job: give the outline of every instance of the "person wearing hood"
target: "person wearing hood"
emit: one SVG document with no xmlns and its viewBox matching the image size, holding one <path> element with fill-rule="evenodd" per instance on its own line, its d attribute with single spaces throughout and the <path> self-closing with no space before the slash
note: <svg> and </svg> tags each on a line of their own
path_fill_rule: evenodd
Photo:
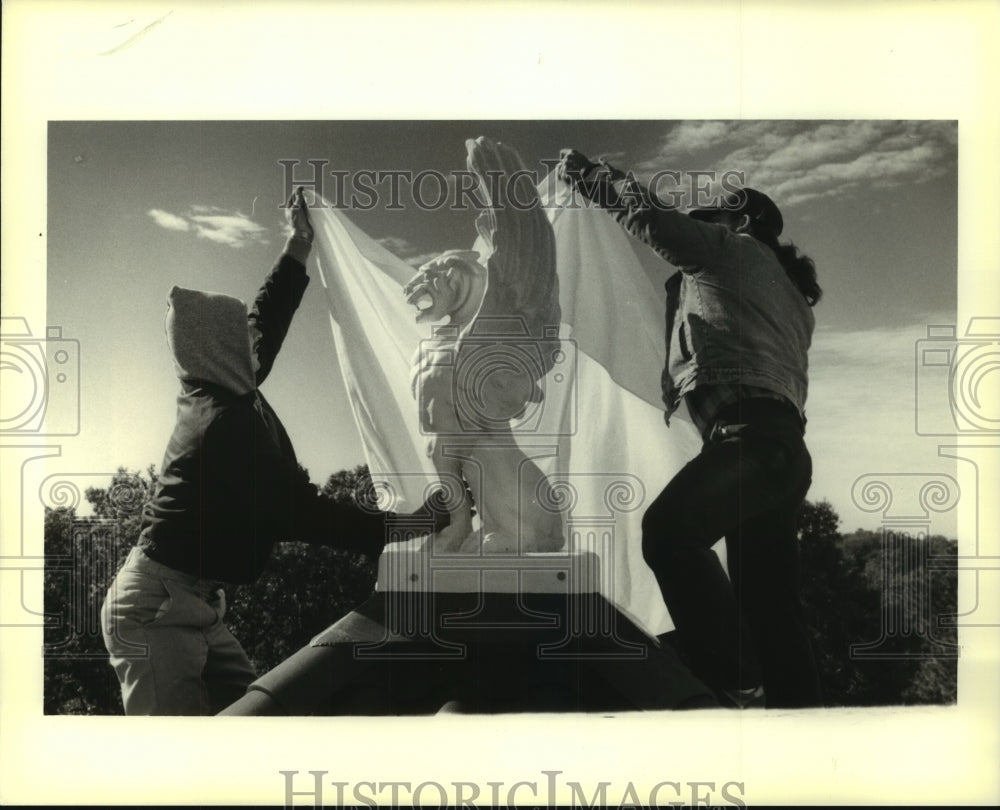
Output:
<svg viewBox="0 0 1000 810">
<path fill-rule="evenodd" d="M 110 660 L 121 684 L 126 715 L 212 715 L 242 696 L 256 676 L 244 650 L 225 624 L 225 586 L 254 582 L 261 574 L 276 541 L 313 542 L 378 557 L 395 516 L 338 503 L 321 495 L 298 463 L 289 435 L 259 388 L 270 372 L 309 281 L 305 267 L 314 234 L 301 188 L 290 199 L 287 215 L 293 230 L 278 261 L 261 286 L 248 315 L 245 303 L 227 295 L 173 287 L 169 293 L 165 328 L 181 390 L 177 403 L 177 419 L 151 500 L 144 506 L 139 539 L 111 586 L 102 609 L 102 629 Z M 427 503 L 422 514 L 441 523 L 447 512 L 432 511 Z"/>
<path fill-rule="evenodd" d="M 666 420 L 684 403 L 703 440 L 702 451 L 678 472 L 643 515 L 643 556 L 653 571 L 676 629 L 668 639 L 688 660 L 694 673 L 715 690 L 722 706 L 803 707 L 821 705 L 819 679 L 798 590 L 798 544 L 796 516 L 811 483 L 812 461 L 804 442 L 808 352 L 814 327 L 813 307 L 821 295 L 813 262 L 790 244 L 779 244 L 784 218 L 769 196 L 752 188 L 737 189 L 721 199 L 719 205 L 684 214 L 665 205 L 632 175 L 590 160 L 575 150 L 563 150 L 556 174 L 611 215 L 629 232 L 678 269 L 666 281 L 666 364 L 661 377 Z M 728 572 L 711 546 L 725 537 Z"/>
</svg>

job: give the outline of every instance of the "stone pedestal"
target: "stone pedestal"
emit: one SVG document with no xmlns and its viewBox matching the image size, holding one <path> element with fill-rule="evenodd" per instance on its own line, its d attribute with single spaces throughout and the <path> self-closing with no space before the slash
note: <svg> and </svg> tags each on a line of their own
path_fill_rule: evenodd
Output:
<svg viewBox="0 0 1000 810">
<path fill-rule="evenodd" d="M 313 639 L 310 644 L 253 683 L 244 697 L 221 713 L 227 715 L 430 714 L 442 711 L 477 712 L 622 711 L 715 706 L 712 693 L 685 668 L 672 649 L 649 638 L 599 593 L 600 559 L 593 553 L 544 553 L 515 556 L 434 555 L 390 546 L 380 560 L 377 590 L 369 600 Z"/>
</svg>

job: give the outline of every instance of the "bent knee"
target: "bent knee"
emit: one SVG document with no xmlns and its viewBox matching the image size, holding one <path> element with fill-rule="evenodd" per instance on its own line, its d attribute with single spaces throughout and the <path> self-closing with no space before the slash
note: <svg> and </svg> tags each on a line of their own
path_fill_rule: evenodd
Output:
<svg viewBox="0 0 1000 810">
<path fill-rule="evenodd" d="M 669 511 L 650 509 L 642 518 L 642 541 L 643 555 L 648 561 L 650 555 L 684 553 L 684 547 L 692 543 L 701 544 L 701 532 L 693 516 L 673 510 Z"/>
</svg>

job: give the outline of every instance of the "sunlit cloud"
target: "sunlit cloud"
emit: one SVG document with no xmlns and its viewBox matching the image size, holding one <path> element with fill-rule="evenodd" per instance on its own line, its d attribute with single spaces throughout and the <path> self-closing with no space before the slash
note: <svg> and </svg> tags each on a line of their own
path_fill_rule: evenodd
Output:
<svg viewBox="0 0 1000 810">
<path fill-rule="evenodd" d="M 197 235 L 215 242 L 233 247 L 241 247 L 249 243 L 268 243 L 264 236 L 268 230 L 240 212 L 231 212 L 217 207 L 196 205 L 192 207 L 192 213 L 188 216 L 194 224 Z"/>
<path fill-rule="evenodd" d="M 159 209 L 150 209 L 147 213 L 153 220 L 156 224 L 165 229 L 179 231 L 187 231 L 191 228 L 190 223 L 182 217 L 170 213 Z"/>
<path fill-rule="evenodd" d="M 816 332 L 810 352 L 810 407 L 822 410 L 826 414 L 847 417 L 864 413 L 871 419 L 899 405 L 909 406 L 912 414 L 914 353 L 916 341 L 926 333 L 926 327 L 919 324 L 911 328 L 879 328 L 860 331 L 846 331 L 821 328 Z"/>
<path fill-rule="evenodd" d="M 671 152 L 680 153 L 694 153 L 711 145 L 730 140 L 734 137 L 734 122 L 716 121 L 687 121 L 674 126 L 664 140 L 660 154 L 667 157 Z"/>
<path fill-rule="evenodd" d="M 673 124 L 654 153 L 639 162 L 635 170 L 645 176 L 667 168 L 742 172 L 747 185 L 765 189 L 787 207 L 818 198 L 843 196 L 861 187 L 888 188 L 918 184 L 955 171 L 957 159 L 957 126 L 951 121 L 698 121 Z"/>
<path fill-rule="evenodd" d="M 151 209 L 148 213 L 156 224 L 168 230 L 192 232 L 197 236 L 219 244 L 237 248 L 250 244 L 268 244 L 267 229 L 240 212 L 235 212 L 213 206 L 193 205 L 185 215 L 179 215 L 158 209 Z"/>
<path fill-rule="evenodd" d="M 953 472 L 953 464 L 938 457 L 935 439 L 917 434 L 917 412 L 922 423 L 948 420 L 949 415 L 939 400 L 922 397 L 916 382 L 923 370 L 919 362 L 920 344 L 927 337 L 927 326 L 954 323 L 954 314 L 927 313 L 914 317 L 912 325 L 850 331 L 828 328 L 817 329 L 809 357 L 809 392 L 806 408 L 808 423 L 805 437 L 814 461 L 814 479 L 810 497 L 816 499 L 824 497 L 842 505 L 842 515 L 848 528 L 870 523 L 870 515 L 850 509 L 852 483 L 863 476 L 879 473 Z M 953 533 L 953 516 L 942 516 L 939 530 Z M 927 409 L 944 409 L 938 414 Z"/>
</svg>

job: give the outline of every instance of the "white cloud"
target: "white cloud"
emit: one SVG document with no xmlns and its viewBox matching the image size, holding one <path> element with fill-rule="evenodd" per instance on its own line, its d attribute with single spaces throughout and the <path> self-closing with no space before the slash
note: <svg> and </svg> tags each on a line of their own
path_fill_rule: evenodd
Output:
<svg viewBox="0 0 1000 810">
<path fill-rule="evenodd" d="M 731 122 L 719 121 L 685 121 L 672 128 L 664 140 L 660 152 L 662 156 L 681 153 L 692 153 L 704 148 L 713 146 L 731 140 L 733 136 L 734 127 Z"/>
<path fill-rule="evenodd" d="M 937 456 L 937 439 L 917 433 L 917 414 L 919 408 L 921 424 L 944 422 L 950 418 L 943 400 L 918 394 L 917 377 L 925 372 L 918 362 L 918 342 L 927 338 L 927 326 L 954 323 L 955 316 L 930 313 L 901 328 L 879 328 L 849 332 L 818 328 L 810 354 L 807 442 L 814 461 L 814 482 L 809 498 L 829 498 L 843 519 L 846 529 L 877 526 L 879 518 L 856 507 L 851 492 L 856 480 L 868 474 L 954 473 L 954 463 Z M 936 515 L 934 531 L 955 535 L 955 514 Z"/>
<path fill-rule="evenodd" d="M 214 242 L 236 248 L 252 243 L 267 244 L 267 229 L 240 212 L 234 212 L 214 206 L 192 205 L 187 215 L 179 215 L 158 209 L 151 209 L 148 213 L 155 223 L 164 228 L 177 231 L 191 231 L 197 236 Z"/>
<path fill-rule="evenodd" d="M 218 243 L 236 247 L 241 247 L 251 242 L 266 243 L 264 236 L 266 229 L 240 213 L 214 213 L 210 214 L 196 214 L 189 217 L 195 224 L 195 229 L 198 236 Z"/>
<path fill-rule="evenodd" d="M 159 209 L 150 209 L 147 213 L 154 221 L 159 226 L 169 230 L 182 231 L 186 231 L 190 230 L 190 225 L 184 218 Z"/>
<path fill-rule="evenodd" d="M 656 153 L 639 163 L 636 170 L 647 175 L 665 168 L 744 172 L 747 184 L 763 189 L 779 198 L 783 206 L 792 206 L 815 198 L 840 196 L 865 185 L 882 188 L 921 183 L 955 170 L 957 156 L 955 123 L 947 121 L 878 121 L 815 122 L 783 121 L 712 121 L 684 122 L 671 127 Z"/>
</svg>

